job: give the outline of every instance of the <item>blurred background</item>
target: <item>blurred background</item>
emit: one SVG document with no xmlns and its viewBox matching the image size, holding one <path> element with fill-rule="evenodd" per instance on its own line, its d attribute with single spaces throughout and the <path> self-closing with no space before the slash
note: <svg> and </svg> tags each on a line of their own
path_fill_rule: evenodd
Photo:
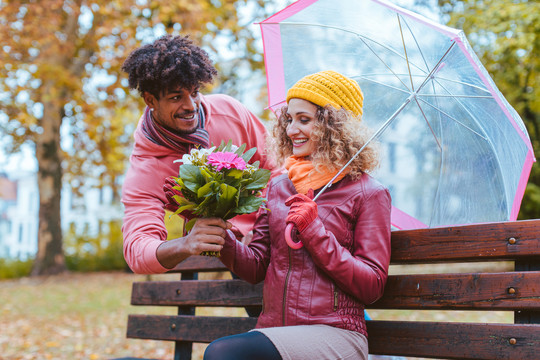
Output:
<svg viewBox="0 0 540 360">
<path fill-rule="evenodd" d="M 124 334 L 131 282 L 149 278 L 129 273 L 123 260 L 121 226 L 123 210 L 120 200 L 121 186 L 132 144 L 132 135 L 144 107 L 139 95 L 128 90 L 126 75 L 119 70 L 123 61 L 132 50 L 165 34 L 188 34 L 209 53 L 220 74 L 212 87 L 202 90 L 207 93 L 226 93 L 242 101 L 266 123 L 273 117 L 267 109 L 266 85 L 260 29 L 258 23 L 294 1 L 234 0 L 0 0 L 0 203 L 0 359 L 104 358 L 129 355 L 167 357 L 172 347 L 147 341 L 126 341 Z M 523 119 L 528 129 L 537 158 L 540 138 L 540 5 L 536 0 L 393 0 L 397 4 L 444 24 L 464 30 L 475 51 L 502 93 Z M 540 169 L 534 164 L 518 219 L 540 218 Z"/>
</svg>

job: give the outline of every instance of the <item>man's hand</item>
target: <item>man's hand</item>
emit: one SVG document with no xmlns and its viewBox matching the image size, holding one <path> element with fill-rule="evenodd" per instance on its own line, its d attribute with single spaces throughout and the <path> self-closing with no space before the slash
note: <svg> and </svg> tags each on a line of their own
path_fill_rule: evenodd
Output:
<svg viewBox="0 0 540 360">
<path fill-rule="evenodd" d="M 166 268 L 171 269 L 191 255 L 198 255 L 206 251 L 212 252 L 213 251 L 217 252 L 221 250 L 225 242 L 226 230 L 232 227 L 230 223 L 218 218 L 202 218 L 196 220 L 195 224 L 189 234 L 183 237 L 163 242 L 158 248 L 156 254 L 157 258 L 161 265 Z"/>
</svg>

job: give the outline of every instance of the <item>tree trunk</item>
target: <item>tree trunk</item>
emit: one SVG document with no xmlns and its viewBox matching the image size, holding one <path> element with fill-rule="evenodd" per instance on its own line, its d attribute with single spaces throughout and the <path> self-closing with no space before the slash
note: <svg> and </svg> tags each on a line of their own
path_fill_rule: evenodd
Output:
<svg viewBox="0 0 540 360">
<path fill-rule="evenodd" d="M 44 102 L 44 112 L 41 120 L 43 133 L 37 136 L 36 147 L 36 157 L 39 165 L 38 176 L 38 185 L 40 202 L 39 215 L 38 244 L 38 250 L 31 274 L 33 276 L 58 274 L 66 271 L 65 259 L 63 249 L 60 208 L 62 180 L 62 166 L 60 142 L 60 127 L 62 119 L 61 107 L 51 102 Z M 54 91 L 53 87 L 45 85 L 49 90 Z"/>
</svg>

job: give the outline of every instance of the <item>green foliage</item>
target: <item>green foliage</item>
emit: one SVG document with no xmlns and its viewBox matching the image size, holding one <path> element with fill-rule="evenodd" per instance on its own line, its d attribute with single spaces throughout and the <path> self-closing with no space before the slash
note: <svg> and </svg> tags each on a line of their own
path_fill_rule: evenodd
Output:
<svg viewBox="0 0 540 360">
<path fill-rule="evenodd" d="M 125 270 L 127 265 L 123 257 L 123 248 L 122 244 L 123 240 L 120 221 L 110 221 L 102 227 L 103 231 L 95 237 L 85 235 L 87 229 L 79 233 L 72 225 L 65 235 L 64 240 L 67 267 L 69 271 L 84 272 L 104 271 L 117 270 Z M 5 279 L 25 277 L 30 275 L 34 259 L 22 260 L 0 258 L 0 280 Z"/>
<path fill-rule="evenodd" d="M 29 276 L 32 268 L 33 260 L 31 259 L 27 260 L 7 259 L 0 258 L 0 280 L 5 279 L 17 278 Z"/>
<path fill-rule="evenodd" d="M 217 217 L 227 220 L 239 214 L 251 213 L 257 211 L 264 201 L 259 192 L 265 188 L 270 178 L 270 170 L 258 168 L 259 163 L 249 164 L 248 162 L 256 152 L 256 148 L 250 149 L 244 153 L 246 143 L 236 149 L 230 140 L 226 145 L 223 141 L 217 148 L 205 149 L 193 149 L 189 155 L 185 155 L 181 161 L 185 162 L 179 167 L 179 176 L 172 179 L 177 184 L 171 189 L 177 193 L 173 198 L 178 207 L 174 214 L 195 217 L 186 224 L 186 231 L 190 230 L 194 224 L 196 218 L 209 217 Z M 217 163 L 210 163 L 211 156 L 216 156 Z"/>
<path fill-rule="evenodd" d="M 66 263 L 69 270 L 85 272 L 94 271 L 123 270 L 127 266 L 123 257 L 121 225 L 120 221 L 111 221 L 102 227 L 107 228 L 95 237 L 85 235 L 86 231 L 81 233 L 77 232 L 73 226 L 70 229 L 65 235 L 64 245 L 65 244 Z"/>
<path fill-rule="evenodd" d="M 540 3 L 536 0 L 437 0 L 450 25 L 464 30 L 475 51 L 499 88 L 511 105 L 517 110 L 527 127 L 535 152 L 536 159 L 540 157 L 540 56 Z M 540 165 L 534 164 L 519 215 L 519 219 L 540 218 Z"/>
</svg>

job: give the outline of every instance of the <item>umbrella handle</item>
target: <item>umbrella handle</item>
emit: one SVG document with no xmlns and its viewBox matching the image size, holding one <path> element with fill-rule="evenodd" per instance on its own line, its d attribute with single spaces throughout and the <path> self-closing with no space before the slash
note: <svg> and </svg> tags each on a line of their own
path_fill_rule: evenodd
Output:
<svg viewBox="0 0 540 360">
<path fill-rule="evenodd" d="M 285 230 L 285 239 L 288 246 L 295 250 L 303 247 L 303 243 L 301 241 L 295 242 L 292 239 L 292 235 L 293 231 L 295 231 L 293 223 L 288 223 Z"/>
</svg>

